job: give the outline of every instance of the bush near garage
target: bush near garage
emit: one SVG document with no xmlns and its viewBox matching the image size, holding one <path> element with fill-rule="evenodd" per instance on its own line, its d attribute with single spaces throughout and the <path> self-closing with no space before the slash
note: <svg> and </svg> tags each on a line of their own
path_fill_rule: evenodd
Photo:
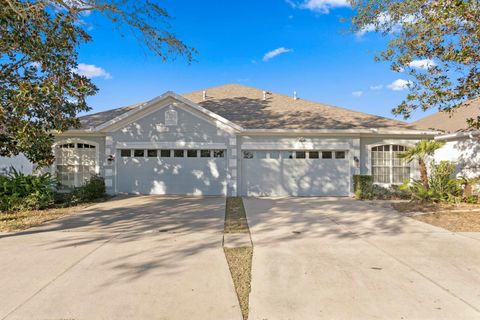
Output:
<svg viewBox="0 0 480 320">
<path fill-rule="evenodd" d="M 98 175 L 94 175 L 83 185 L 79 187 L 75 187 L 71 189 L 66 192 L 65 191 L 56 193 L 56 202 L 57 206 L 64 207 L 83 203 L 90 202 L 107 198 L 106 189 L 105 185 L 104 178 Z"/>
<path fill-rule="evenodd" d="M 365 200 L 366 199 L 371 199 L 373 196 L 373 177 L 370 175 L 355 175 L 353 176 L 354 188 L 354 192 L 357 199 Z"/>
</svg>

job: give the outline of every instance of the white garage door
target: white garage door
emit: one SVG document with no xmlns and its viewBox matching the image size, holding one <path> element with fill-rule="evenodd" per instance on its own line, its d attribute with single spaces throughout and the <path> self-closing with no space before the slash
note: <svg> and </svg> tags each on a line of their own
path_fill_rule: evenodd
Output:
<svg viewBox="0 0 480 320">
<path fill-rule="evenodd" d="M 132 149 L 120 149 L 117 155 L 117 181 L 116 190 L 121 193 L 152 194 L 208 195 L 226 195 L 227 184 L 226 179 L 226 169 L 225 150 L 201 150 L 191 149 L 187 150 L 173 149 L 152 150 Z"/>
<path fill-rule="evenodd" d="M 350 168 L 346 151 L 244 151 L 242 160 L 244 177 L 242 185 L 243 193 L 249 196 L 348 196 L 350 189 Z"/>
</svg>

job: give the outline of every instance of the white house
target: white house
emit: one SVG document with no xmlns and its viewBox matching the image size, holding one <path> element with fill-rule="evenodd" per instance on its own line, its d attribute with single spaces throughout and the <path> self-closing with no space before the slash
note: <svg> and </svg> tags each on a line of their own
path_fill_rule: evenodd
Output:
<svg viewBox="0 0 480 320">
<path fill-rule="evenodd" d="M 7 175 L 11 170 L 11 168 L 13 168 L 19 172 L 21 172 L 28 175 L 28 174 L 32 174 L 33 170 L 33 164 L 22 154 L 20 154 L 20 155 L 12 157 L 0 157 L 0 175 Z"/>
<path fill-rule="evenodd" d="M 435 152 L 435 161 L 447 160 L 457 163 L 457 175 L 468 177 L 480 177 L 480 130 L 474 130 L 468 129 L 467 119 L 472 118 L 476 119 L 480 114 L 480 98 L 469 101 L 457 109 L 454 113 L 450 114 L 443 112 L 438 112 L 432 115 L 428 116 L 413 123 L 417 127 L 425 129 L 436 130 L 444 132 L 434 138 L 438 140 L 442 140 L 446 142 L 445 146 Z"/>
<path fill-rule="evenodd" d="M 387 185 L 401 183 L 405 178 L 418 177 L 417 169 L 399 159 L 398 154 L 421 139 L 434 138 L 435 132 L 430 130 L 420 130 L 407 123 L 301 99 L 295 96 L 287 96 L 240 85 L 230 84 L 180 95 L 169 92 L 147 102 L 81 117 L 81 129 L 67 131 L 56 136 L 55 150 L 56 162 L 52 167 L 65 185 L 80 185 L 94 173 L 104 176 L 108 193 L 220 195 L 279 196 L 350 196 L 353 190 L 352 174 L 372 174 L 376 183 Z"/>
</svg>

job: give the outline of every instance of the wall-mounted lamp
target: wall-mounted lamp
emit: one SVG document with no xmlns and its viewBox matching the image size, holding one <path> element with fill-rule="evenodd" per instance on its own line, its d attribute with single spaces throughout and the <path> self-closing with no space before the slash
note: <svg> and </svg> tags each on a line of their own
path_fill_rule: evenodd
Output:
<svg viewBox="0 0 480 320">
<path fill-rule="evenodd" d="M 356 167 L 358 168 L 360 164 L 360 161 L 358 157 L 356 156 L 355 155 L 353 159 L 354 161 L 355 167 Z"/>
<path fill-rule="evenodd" d="M 107 162 L 109 165 L 113 163 L 115 160 L 115 155 L 109 155 L 107 158 Z"/>
</svg>

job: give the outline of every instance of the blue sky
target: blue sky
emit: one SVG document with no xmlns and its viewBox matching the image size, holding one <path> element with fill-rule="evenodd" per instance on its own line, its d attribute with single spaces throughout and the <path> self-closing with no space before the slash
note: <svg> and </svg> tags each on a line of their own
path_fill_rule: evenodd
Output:
<svg viewBox="0 0 480 320">
<path fill-rule="evenodd" d="M 390 111 L 407 93 L 403 88 L 408 75 L 391 71 L 388 64 L 374 62 L 374 53 L 385 47 L 387 41 L 379 35 L 370 32 L 360 35 L 347 32 L 349 25 L 341 22 L 341 17 L 348 18 L 352 13 L 343 0 L 310 0 L 286 1 L 282 0 L 206 1 L 166 0 L 160 3 L 173 18 L 170 22 L 173 32 L 184 42 L 198 50 L 195 60 L 190 66 L 183 58 L 165 62 L 151 53 L 129 34 L 123 37 L 107 22 L 94 15 L 85 18 L 94 40 L 80 47 L 79 60 L 82 70 L 91 77 L 101 91 L 88 101 L 95 112 L 148 100 L 169 90 L 182 93 L 228 83 L 238 83 L 291 95 L 296 91 L 301 98 L 317 101 L 384 116 L 393 117 Z M 420 112 L 413 115 L 412 120 L 426 115 Z"/>
</svg>

